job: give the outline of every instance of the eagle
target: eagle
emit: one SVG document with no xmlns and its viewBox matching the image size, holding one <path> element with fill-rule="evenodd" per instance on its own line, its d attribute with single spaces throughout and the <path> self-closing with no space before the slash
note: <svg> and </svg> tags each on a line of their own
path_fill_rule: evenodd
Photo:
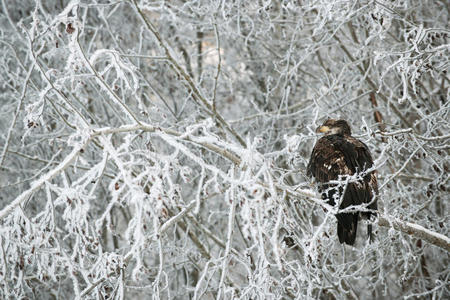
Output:
<svg viewBox="0 0 450 300">
<path fill-rule="evenodd" d="M 345 120 L 328 119 L 316 129 L 317 133 L 326 134 L 318 140 L 313 148 L 307 170 L 308 177 L 313 176 L 318 184 L 318 189 L 323 199 L 331 206 L 339 205 L 339 211 L 349 207 L 362 205 L 358 208 L 349 208 L 348 212 L 336 213 L 338 241 L 352 246 L 355 241 L 359 216 L 369 218 L 376 216 L 378 188 L 376 173 L 372 168 L 373 162 L 369 149 L 363 142 L 351 136 L 351 128 Z M 373 240 L 372 231 L 372 226 L 369 222 L 368 229 L 369 240 Z"/>
</svg>

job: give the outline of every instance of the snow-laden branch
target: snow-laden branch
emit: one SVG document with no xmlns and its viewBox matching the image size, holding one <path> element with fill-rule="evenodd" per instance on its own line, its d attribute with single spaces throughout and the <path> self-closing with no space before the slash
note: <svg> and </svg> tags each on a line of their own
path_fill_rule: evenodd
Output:
<svg viewBox="0 0 450 300">
<path fill-rule="evenodd" d="M 139 124 L 126 125 L 115 128 L 108 127 L 92 130 L 84 143 L 82 143 L 74 148 L 70 154 L 60 163 L 53 169 L 31 184 L 31 188 L 25 191 L 21 194 L 12 202 L 0 211 L 0 221 L 4 218 L 22 203 L 28 199 L 35 192 L 46 182 L 49 181 L 62 171 L 68 167 L 70 167 L 75 158 L 81 153 L 80 150 L 85 148 L 91 139 L 103 135 L 118 133 L 132 132 L 140 130 L 148 132 L 160 132 L 169 136 L 177 137 L 181 139 L 201 146 L 226 158 L 233 162 L 234 164 L 239 166 L 241 162 L 240 158 L 236 155 L 228 151 L 210 143 L 203 141 L 197 141 L 195 137 L 182 134 L 176 131 L 169 129 L 165 129 L 141 123 Z"/>
<path fill-rule="evenodd" d="M 424 240 L 449 252 L 450 252 L 450 238 L 442 234 L 427 229 L 420 225 L 400 220 L 390 216 L 380 215 L 378 221 L 379 226 L 395 228 L 395 230 L 403 232 L 413 236 Z"/>
<path fill-rule="evenodd" d="M 31 188 L 25 191 L 21 194 L 12 202 L 0 211 L 0 220 L 4 218 L 23 202 L 25 201 L 45 183 L 53 178 L 62 171 L 71 165 L 75 158 L 80 154 L 80 150 L 86 147 L 90 140 L 97 136 L 117 133 L 130 132 L 140 130 L 148 132 L 159 132 L 182 139 L 199 145 L 227 158 L 237 166 L 242 162 L 240 157 L 224 149 L 203 141 L 196 141 L 195 137 L 189 136 L 182 136 L 182 134 L 173 130 L 156 127 L 146 124 L 135 124 L 131 125 L 127 125 L 116 128 L 104 128 L 93 130 L 85 142 L 75 147 L 67 157 L 51 171 L 44 175 L 39 179 L 32 183 Z M 395 229 L 425 240 L 432 244 L 450 252 L 450 239 L 444 235 L 434 232 L 416 224 L 402 221 L 388 216 L 379 216 L 379 225 L 385 227 L 391 227 Z M 310 190 L 292 190 L 283 185 L 276 185 L 277 189 L 287 191 L 290 196 L 306 198 L 316 204 L 320 204 L 327 209 L 331 209 L 325 202 L 321 201 L 320 197 Z M 262 187 L 266 187 L 265 184 L 261 183 Z"/>
<path fill-rule="evenodd" d="M 380 226 L 393 228 L 395 230 L 403 232 L 420 239 L 426 240 L 428 242 L 445 250 L 450 252 L 450 238 L 442 234 L 435 232 L 417 224 L 404 221 L 395 218 L 391 216 L 378 214 L 378 225 Z M 297 190 L 293 191 L 283 186 L 277 186 L 282 190 L 288 191 L 287 192 L 290 197 L 306 199 L 314 204 L 318 204 L 324 208 L 324 209 L 334 211 L 335 209 L 324 201 L 323 201 L 313 192 L 309 190 Z M 348 209 L 355 210 L 357 206 L 353 206 Z M 368 210 L 363 207 L 357 211 Z"/>
<path fill-rule="evenodd" d="M 450 134 L 448 134 L 440 136 L 433 136 L 429 137 L 421 135 L 415 134 L 412 128 L 406 128 L 408 129 L 403 129 L 395 131 L 389 132 L 380 131 L 380 130 L 375 131 L 376 134 L 379 134 L 383 136 L 394 136 L 402 134 L 412 134 L 416 137 L 423 140 L 428 141 L 436 141 L 448 139 L 450 138 Z"/>
<path fill-rule="evenodd" d="M 44 183 L 49 181 L 61 172 L 71 165 L 71 164 L 81 152 L 80 152 L 88 143 L 90 139 L 86 139 L 85 143 L 81 143 L 73 148 L 72 152 L 59 164 L 53 169 L 31 184 L 31 188 L 25 191 L 21 194 L 12 202 L 0 211 L 0 221 L 4 218 L 25 201 L 31 197 L 33 193 L 37 191 Z"/>
<path fill-rule="evenodd" d="M 238 166 L 241 162 L 240 158 L 236 155 L 227 150 L 207 142 L 201 140 L 189 135 L 182 135 L 181 133 L 174 130 L 157 127 L 142 122 L 139 124 L 126 125 L 115 128 L 103 128 L 94 130 L 93 136 L 97 136 L 105 134 L 119 133 L 130 132 L 141 130 L 147 132 L 162 132 L 168 135 L 178 137 L 183 140 L 191 142 L 202 146 L 211 151 L 219 154 L 231 161 Z"/>
</svg>

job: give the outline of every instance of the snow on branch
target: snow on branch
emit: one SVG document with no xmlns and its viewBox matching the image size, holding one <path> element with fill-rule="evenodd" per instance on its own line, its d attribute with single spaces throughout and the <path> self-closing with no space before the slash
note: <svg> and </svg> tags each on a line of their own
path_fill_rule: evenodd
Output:
<svg viewBox="0 0 450 300">
<path fill-rule="evenodd" d="M 183 134 L 170 129 L 165 129 L 141 123 L 139 124 L 126 125 L 115 128 L 108 127 L 92 130 L 84 143 L 77 145 L 67 157 L 53 169 L 39 179 L 32 183 L 32 187 L 21 194 L 7 206 L 0 211 L 0 221 L 4 218 L 23 202 L 25 201 L 45 183 L 49 181 L 65 169 L 70 166 L 74 159 L 80 155 L 80 150 L 84 149 L 92 138 L 105 135 L 116 133 L 132 132 L 140 130 L 148 132 L 160 132 L 165 134 L 168 136 L 179 137 Z M 184 136 L 180 139 L 200 145 L 227 158 L 235 164 L 240 165 L 240 158 L 228 151 L 205 141 L 197 141 L 195 137 L 191 136 Z M 184 147 L 183 149 L 187 151 Z"/>
<path fill-rule="evenodd" d="M 443 249 L 450 252 L 450 238 L 442 234 L 435 232 L 417 224 L 400 220 L 391 216 L 379 214 L 378 219 L 378 226 L 388 227 L 408 234 L 416 238 L 425 240 L 430 243 Z M 322 206 L 325 210 L 329 211 L 338 212 L 334 208 L 323 201 L 311 190 L 292 190 L 283 186 L 276 186 L 281 190 L 286 190 L 291 197 L 306 199 L 312 203 Z M 358 207 L 362 208 L 361 210 L 367 210 L 363 204 L 359 206 L 353 206 L 349 207 L 349 210 L 359 210 Z"/>
<path fill-rule="evenodd" d="M 22 193 L 14 200 L 0 211 L 0 220 L 4 219 L 7 216 L 17 207 L 27 200 L 44 184 L 49 181 L 72 164 L 72 163 L 80 154 L 80 153 L 85 147 L 88 143 L 90 139 L 87 139 L 84 143 L 80 143 L 79 145 L 75 146 L 69 155 L 60 163 L 53 169 L 31 184 L 31 188 L 27 190 Z"/>
<path fill-rule="evenodd" d="M 88 139 L 83 143 L 75 147 L 69 155 L 57 166 L 52 170 L 33 183 L 31 188 L 25 191 L 21 194 L 12 202 L 0 211 L 0 220 L 4 218 L 18 206 L 25 201 L 45 183 L 54 177 L 69 166 L 80 153 L 80 150 L 84 148 L 92 138 L 101 135 L 134 131 L 141 130 L 149 132 L 153 132 L 158 131 L 176 137 L 182 136 L 178 132 L 168 129 L 157 128 L 147 124 L 133 124 L 123 126 L 116 128 L 104 128 L 93 130 Z M 434 232 L 416 224 L 402 221 L 391 217 L 383 216 L 379 216 L 378 225 L 385 227 L 390 227 L 408 234 L 412 235 L 417 238 L 423 239 L 450 252 L 450 239 L 444 235 Z M 301 197 L 305 197 L 314 203 L 322 206 L 326 209 L 331 209 L 328 205 L 320 200 L 319 196 L 310 190 L 298 190 L 292 191 L 289 187 L 287 192 L 293 196 Z M 225 157 L 229 158 L 235 165 L 240 166 L 241 160 L 239 157 L 225 150 L 201 140 L 198 144 Z M 190 141 L 196 143 L 195 137 L 188 136 L 184 136 L 182 140 Z M 282 185 L 275 185 L 280 190 L 286 190 L 286 186 Z M 265 185 L 261 183 L 265 189 Z"/>
<path fill-rule="evenodd" d="M 404 221 L 388 216 L 384 215 L 380 215 L 378 221 L 379 226 L 394 228 L 395 230 L 400 231 L 413 236 L 416 238 L 425 240 L 430 243 L 443 249 L 450 252 L 450 238 L 442 234 L 427 229 L 420 225 Z"/>
</svg>

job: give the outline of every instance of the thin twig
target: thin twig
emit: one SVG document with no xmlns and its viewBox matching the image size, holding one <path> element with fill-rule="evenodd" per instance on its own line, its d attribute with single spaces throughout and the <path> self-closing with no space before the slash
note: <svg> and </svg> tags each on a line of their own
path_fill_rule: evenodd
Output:
<svg viewBox="0 0 450 300">
<path fill-rule="evenodd" d="M 160 47 L 163 49 L 166 56 L 171 65 L 175 70 L 179 74 L 184 78 L 190 90 L 192 90 L 194 98 L 206 111 L 209 115 L 217 119 L 228 132 L 231 133 L 242 146 L 246 147 L 246 143 L 235 130 L 234 131 L 231 127 L 219 113 L 213 111 L 211 104 L 206 100 L 206 98 L 198 87 L 197 87 L 192 78 L 179 64 L 171 53 L 170 47 L 162 38 L 159 33 L 154 26 L 148 19 L 139 7 L 136 0 L 132 0 L 134 7 L 149 31 L 154 35 L 158 42 Z"/>
<path fill-rule="evenodd" d="M 14 114 L 13 119 L 10 126 L 9 127 L 7 134 L 6 140 L 0 156 L 0 167 L 2 166 L 6 156 L 6 154 L 8 150 L 12 132 L 16 124 L 17 120 L 17 118 L 21 109 L 26 93 L 28 85 L 32 72 L 34 68 L 34 63 L 30 68 L 26 76 L 24 85 L 17 106 L 16 110 Z"/>
<path fill-rule="evenodd" d="M 213 24 L 216 37 L 216 44 L 218 57 L 217 70 L 215 77 L 213 92 L 212 105 L 213 112 L 216 113 L 216 95 L 218 80 L 220 75 L 221 69 L 221 65 L 222 57 L 221 59 L 220 38 L 219 33 L 216 22 Z"/>
</svg>

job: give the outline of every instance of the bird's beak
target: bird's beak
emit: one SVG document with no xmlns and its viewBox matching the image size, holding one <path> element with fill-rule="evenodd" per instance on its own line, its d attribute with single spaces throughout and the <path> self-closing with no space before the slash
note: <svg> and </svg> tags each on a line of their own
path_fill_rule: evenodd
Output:
<svg viewBox="0 0 450 300">
<path fill-rule="evenodd" d="M 330 129 L 328 126 L 320 126 L 316 129 L 316 133 L 325 133 L 331 130 Z"/>
</svg>

